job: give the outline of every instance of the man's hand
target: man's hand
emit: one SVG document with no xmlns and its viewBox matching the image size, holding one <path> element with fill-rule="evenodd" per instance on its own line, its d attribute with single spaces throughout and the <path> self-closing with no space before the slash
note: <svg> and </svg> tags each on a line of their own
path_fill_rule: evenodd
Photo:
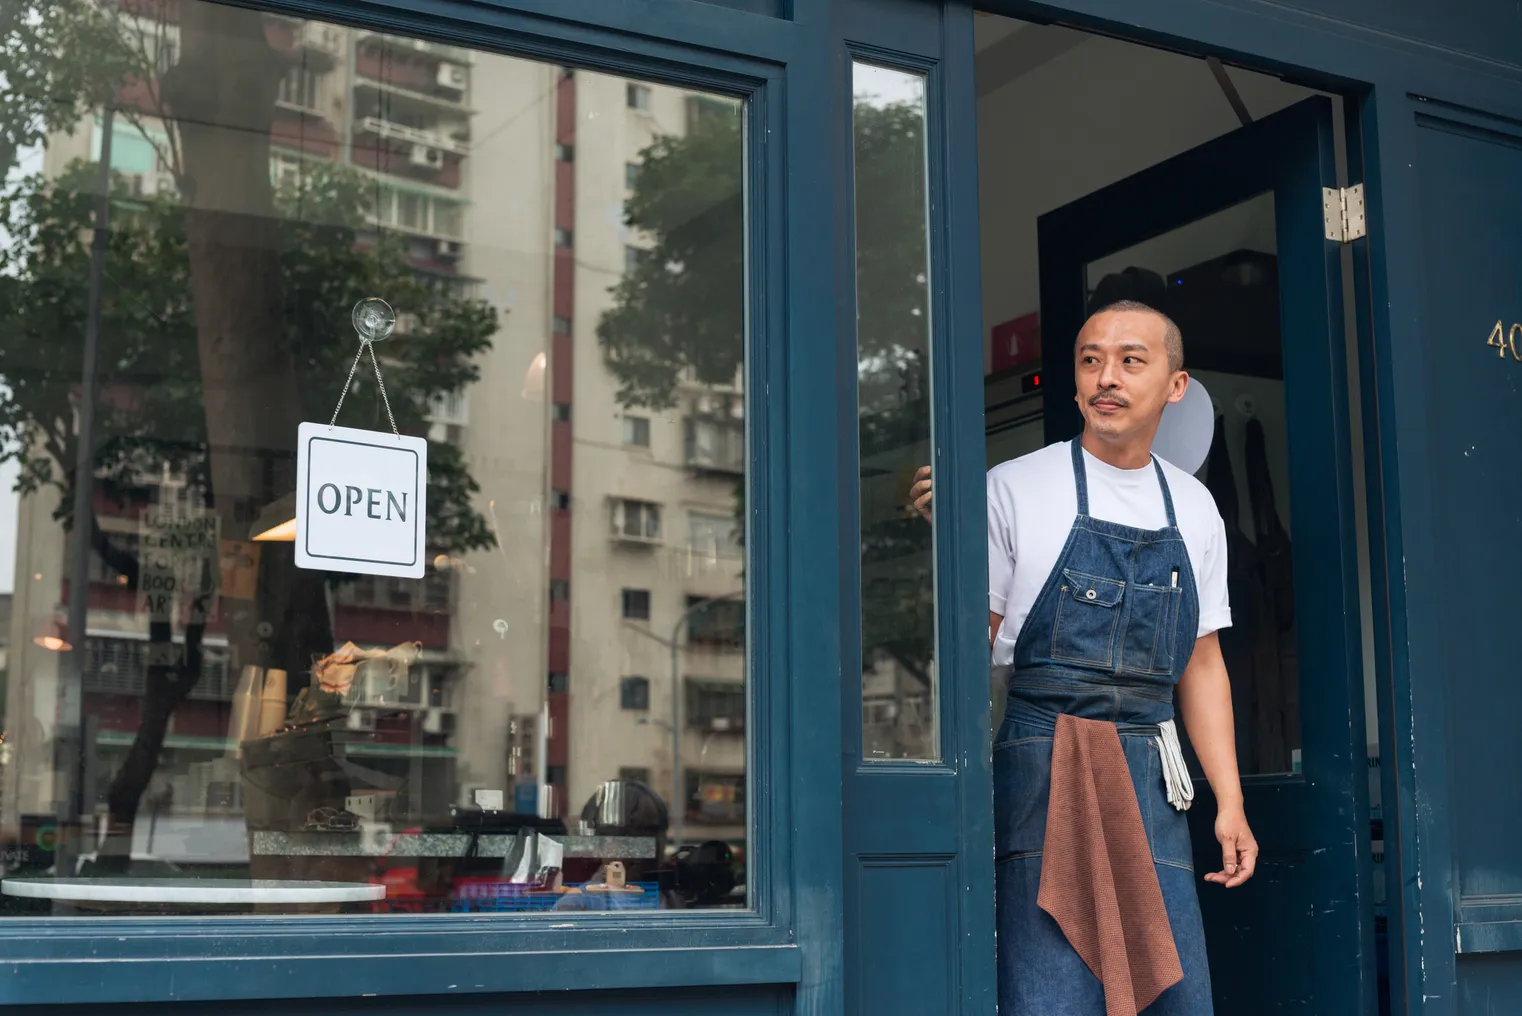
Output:
<svg viewBox="0 0 1522 1016">
<path fill-rule="evenodd" d="M 1223 859 L 1223 870 L 1204 875 L 1205 881 L 1220 884 L 1229 889 L 1245 883 L 1254 873 L 1259 849 L 1245 817 L 1242 807 L 1238 805 L 1219 809 L 1215 826 L 1215 835 L 1222 847 Z"/>
<path fill-rule="evenodd" d="M 916 471 L 915 480 L 910 490 L 911 507 L 926 521 L 932 521 L 932 482 L 931 477 L 932 471 L 930 466 L 922 466 Z"/>
<path fill-rule="evenodd" d="M 1216 631 L 1198 638 L 1188 665 L 1177 686 L 1177 699 L 1188 735 L 1219 806 L 1214 830 L 1223 852 L 1223 871 L 1206 874 L 1204 880 L 1231 888 L 1241 885 L 1253 875 L 1259 850 L 1245 817 L 1235 749 L 1234 724 L 1230 684 Z"/>
</svg>

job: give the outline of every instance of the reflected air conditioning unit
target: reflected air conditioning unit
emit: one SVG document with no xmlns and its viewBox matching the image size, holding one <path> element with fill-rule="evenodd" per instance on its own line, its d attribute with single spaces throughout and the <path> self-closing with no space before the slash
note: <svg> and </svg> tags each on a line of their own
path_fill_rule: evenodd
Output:
<svg viewBox="0 0 1522 1016">
<path fill-rule="evenodd" d="M 412 144 L 409 155 L 409 163 L 414 166 L 424 167 L 436 169 L 441 168 L 443 164 L 443 150 L 424 144 Z"/>
<path fill-rule="evenodd" d="M 440 87 L 460 92 L 465 90 L 467 82 L 467 70 L 462 65 L 443 62 L 438 65 L 437 83 Z"/>
<path fill-rule="evenodd" d="M 343 52 L 344 40 L 340 29 L 335 26 L 317 23 L 305 23 L 298 29 L 297 38 L 298 44 L 308 49 L 330 57 L 338 57 Z"/>
<path fill-rule="evenodd" d="M 716 734 L 725 733 L 743 733 L 745 729 L 745 720 L 743 716 L 728 716 L 721 715 L 710 717 L 704 726 L 708 732 Z"/>
</svg>

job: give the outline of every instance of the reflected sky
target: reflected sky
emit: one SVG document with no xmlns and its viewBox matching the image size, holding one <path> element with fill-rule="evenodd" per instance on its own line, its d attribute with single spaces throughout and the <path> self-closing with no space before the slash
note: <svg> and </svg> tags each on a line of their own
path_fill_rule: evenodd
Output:
<svg viewBox="0 0 1522 1016">
<path fill-rule="evenodd" d="M 924 98 L 924 78 L 919 75 L 863 63 L 855 63 L 853 70 L 853 97 L 856 102 L 870 105 L 876 108 L 884 108 L 890 105 L 902 103 L 922 106 Z"/>
</svg>

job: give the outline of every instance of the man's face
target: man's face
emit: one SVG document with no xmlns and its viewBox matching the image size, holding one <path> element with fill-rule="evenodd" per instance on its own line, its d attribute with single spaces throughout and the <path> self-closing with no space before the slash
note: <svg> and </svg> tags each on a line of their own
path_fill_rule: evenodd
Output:
<svg viewBox="0 0 1522 1016">
<path fill-rule="evenodd" d="M 1076 342 L 1076 400 L 1090 431 L 1102 438 L 1115 439 L 1154 433 L 1166 405 L 1182 398 L 1188 379 L 1186 372 L 1170 370 L 1165 346 L 1166 324 L 1159 315 L 1137 311 L 1100 312 L 1086 322 Z"/>
</svg>

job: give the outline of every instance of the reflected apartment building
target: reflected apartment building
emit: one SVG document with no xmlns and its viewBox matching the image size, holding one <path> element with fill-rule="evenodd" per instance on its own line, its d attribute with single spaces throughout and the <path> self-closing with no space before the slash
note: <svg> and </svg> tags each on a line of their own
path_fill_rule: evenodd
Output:
<svg viewBox="0 0 1522 1016">
<path fill-rule="evenodd" d="M 350 166 L 372 189 L 368 230 L 404 238 L 409 266 L 439 284 L 488 301 L 499 327 L 469 389 L 433 399 L 430 439 L 455 444 L 479 489 L 473 500 L 496 536 L 490 549 L 432 555 L 424 582 L 365 577 L 332 586 L 329 596 L 335 642 L 379 649 L 414 640 L 422 647 L 403 687 L 360 691 L 349 725 L 370 732 L 364 763 L 407 780 L 434 809 L 500 789 L 505 810 L 577 820 L 607 780 L 638 780 L 680 807 L 670 816 L 686 841 L 722 840 L 743 848 L 746 782 L 743 516 L 737 509 L 744 473 L 743 374 L 730 385 L 698 384 L 685 374 L 667 408 L 622 405 L 597 332 L 619 281 L 654 240 L 624 223 L 644 152 L 660 137 L 681 137 L 695 117 L 734 109 L 678 89 L 371 32 L 271 16 L 268 35 L 290 58 L 270 127 L 270 171 L 276 186 L 296 187 L 315 166 Z M 59 629 L 67 613 L 67 532 L 54 518 L 56 492 L 21 497 L 9 668 L 2 806 L 7 833 L 56 811 L 54 724 L 72 708 L 83 716 L 83 783 L 99 801 L 140 726 L 149 625 L 137 590 L 96 554 L 90 562 L 89 619 L 85 637 Z M 134 860 L 241 865 L 249 859 L 238 767 L 227 727 L 239 671 L 213 609 L 200 679 L 174 712 L 144 808 L 155 820 L 133 829 Z M 146 85 L 123 93 L 111 138 L 111 163 L 135 198 L 174 191 L 172 128 Z M 73 131 L 53 135 L 43 156 L 46 176 L 100 156 L 104 117 L 97 110 Z M 124 28 L 161 70 L 175 62 L 178 25 L 162 15 L 122 17 Z M 197 496 L 172 470 L 144 471 L 157 513 L 192 517 Z M 141 539 L 143 510 L 95 497 L 100 527 L 123 546 Z M 84 644 L 82 703 L 66 703 L 59 641 Z M 219 575 L 224 610 L 238 571 L 224 540 Z M 406 342 L 406 308 L 401 306 L 397 342 Z"/>
</svg>

